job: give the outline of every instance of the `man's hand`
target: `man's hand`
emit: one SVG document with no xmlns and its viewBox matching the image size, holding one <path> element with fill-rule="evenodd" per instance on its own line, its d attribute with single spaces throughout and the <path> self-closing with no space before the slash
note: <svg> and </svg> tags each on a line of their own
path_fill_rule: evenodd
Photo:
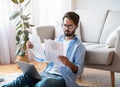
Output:
<svg viewBox="0 0 120 87">
<path fill-rule="evenodd" d="M 58 58 L 62 63 L 63 64 L 67 66 L 68 66 L 70 62 L 69 61 L 67 57 L 63 56 L 59 56 Z"/>
<path fill-rule="evenodd" d="M 34 47 L 32 43 L 29 41 L 27 41 L 26 46 L 28 49 L 32 49 Z"/>
<path fill-rule="evenodd" d="M 71 62 L 70 62 L 68 58 L 64 56 L 59 56 L 58 58 L 62 63 L 63 64 L 67 66 L 71 69 L 74 74 L 76 74 L 78 70 L 78 66 L 75 65 Z"/>
</svg>

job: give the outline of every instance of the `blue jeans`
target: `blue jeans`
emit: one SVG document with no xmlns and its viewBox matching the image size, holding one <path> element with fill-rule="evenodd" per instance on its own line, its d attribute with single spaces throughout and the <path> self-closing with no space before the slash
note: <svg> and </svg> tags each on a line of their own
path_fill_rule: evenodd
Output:
<svg viewBox="0 0 120 87">
<path fill-rule="evenodd" d="M 20 76 L 15 80 L 14 81 L 3 86 L 1 87 L 66 87 L 64 78 L 62 76 L 48 73 L 46 73 L 45 72 L 40 75 L 41 76 L 41 80 L 39 80 L 35 79 L 30 76 L 26 74 Z"/>
</svg>

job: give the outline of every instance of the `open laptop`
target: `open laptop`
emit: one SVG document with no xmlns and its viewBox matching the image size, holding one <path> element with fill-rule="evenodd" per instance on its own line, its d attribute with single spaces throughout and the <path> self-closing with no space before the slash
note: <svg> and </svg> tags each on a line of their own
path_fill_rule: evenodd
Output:
<svg viewBox="0 0 120 87">
<path fill-rule="evenodd" d="M 33 64 L 28 63 L 21 61 L 16 61 L 16 63 L 20 68 L 24 74 L 26 73 L 27 74 L 33 78 L 40 80 L 41 78 L 37 70 Z"/>
<path fill-rule="evenodd" d="M 4 78 L 0 77 L 0 82 L 3 82 L 4 80 Z"/>
</svg>

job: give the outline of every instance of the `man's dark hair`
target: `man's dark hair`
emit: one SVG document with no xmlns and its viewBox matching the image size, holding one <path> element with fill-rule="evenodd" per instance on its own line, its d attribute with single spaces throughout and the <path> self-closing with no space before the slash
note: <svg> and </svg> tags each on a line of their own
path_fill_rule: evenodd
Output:
<svg viewBox="0 0 120 87">
<path fill-rule="evenodd" d="M 71 19 L 74 23 L 76 25 L 78 25 L 79 21 L 79 17 L 80 19 L 79 15 L 74 12 L 70 11 L 72 12 L 67 12 L 63 17 L 63 22 L 65 18 Z"/>
</svg>

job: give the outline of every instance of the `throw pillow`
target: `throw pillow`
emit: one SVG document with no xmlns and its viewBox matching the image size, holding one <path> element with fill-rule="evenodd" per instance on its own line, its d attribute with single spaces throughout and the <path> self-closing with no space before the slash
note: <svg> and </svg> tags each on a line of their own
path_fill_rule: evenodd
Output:
<svg viewBox="0 0 120 87">
<path fill-rule="evenodd" d="M 56 22 L 55 27 L 55 38 L 59 37 L 60 35 L 64 34 L 62 24 L 61 22 Z M 78 39 L 82 40 L 81 39 L 80 28 L 80 22 L 79 25 L 75 33 L 77 35 Z"/>
<path fill-rule="evenodd" d="M 106 44 L 108 48 L 116 47 L 115 46 L 115 45 L 118 33 L 120 36 L 120 25 L 111 33 L 110 34 L 107 39 L 105 44 Z"/>
</svg>

